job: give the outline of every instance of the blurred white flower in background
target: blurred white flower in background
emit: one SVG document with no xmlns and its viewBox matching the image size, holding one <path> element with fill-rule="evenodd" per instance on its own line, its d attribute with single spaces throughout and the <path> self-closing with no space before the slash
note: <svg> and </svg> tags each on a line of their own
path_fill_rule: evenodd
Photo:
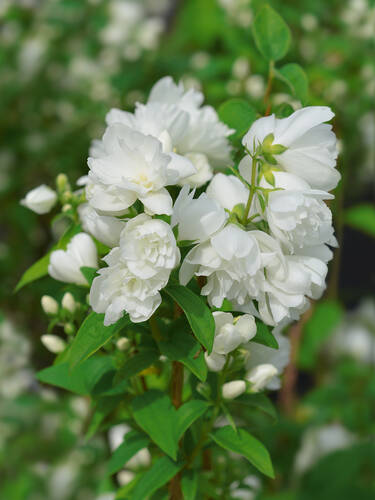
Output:
<svg viewBox="0 0 375 500">
<path fill-rule="evenodd" d="M 38 214 L 44 214 L 49 212 L 57 202 L 57 196 L 56 192 L 49 187 L 45 185 L 41 185 L 27 193 L 26 197 L 19 202 L 24 206 L 28 208 Z"/>
</svg>

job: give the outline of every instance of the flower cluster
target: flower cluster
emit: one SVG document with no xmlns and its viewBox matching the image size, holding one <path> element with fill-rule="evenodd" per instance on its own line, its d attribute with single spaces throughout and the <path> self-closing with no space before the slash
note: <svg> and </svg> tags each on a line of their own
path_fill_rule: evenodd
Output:
<svg viewBox="0 0 375 500">
<path fill-rule="evenodd" d="M 53 251 L 50 257 L 49 274 L 57 280 L 87 287 L 87 278 L 83 268 L 98 268 L 97 247 L 105 245 L 104 266 L 99 269 L 91 285 L 89 301 L 94 312 L 105 314 L 104 325 L 114 324 L 127 312 L 132 322 L 144 322 L 152 316 L 161 303 L 161 290 L 166 287 L 174 269 L 181 285 L 188 286 L 194 276 L 198 278 L 201 294 L 212 308 L 221 309 L 225 301 L 230 310 L 245 314 L 236 317 L 220 310 L 213 313 L 216 327 L 213 351 L 205 356 L 208 368 L 213 371 L 222 371 L 230 354 L 240 347 L 246 359 L 246 378 L 224 390 L 226 395 L 238 395 L 250 386 L 252 391 L 279 387 L 278 376 L 287 363 L 289 346 L 285 338 L 275 333 L 280 345 L 279 352 L 251 341 L 256 333 L 255 315 L 270 326 L 284 325 L 297 317 L 309 306 L 309 298 L 317 300 L 324 290 L 328 262 L 333 254 L 328 246 L 336 246 L 330 210 L 324 201 L 334 198 L 328 191 L 337 185 L 340 175 L 336 169 L 336 138 L 328 122 L 334 115 L 328 107 L 306 107 L 282 119 L 271 115 L 256 120 L 242 139 L 245 155 L 228 176 L 222 169 L 231 165 L 231 147 L 227 138 L 233 131 L 221 122 L 212 106 L 202 106 L 204 96 L 196 90 L 185 90 L 182 84 L 176 85 L 169 76 L 154 84 L 146 104 L 137 104 L 134 113 L 113 109 L 106 116 L 107 127 L 102 138 L 93 142 L 88 160 L 89 174 L 78 182 L 84 188 L 71 194 L 63 177 L 58 182 L 59 196 L 68 212 L 75 209 L 83 231 L 72 238 L 66 247 Z M 22 203 L 38 213 L 46 213 L 57 201 L 57 195 L 44 185 L 27 195 Z"/>
</svg>

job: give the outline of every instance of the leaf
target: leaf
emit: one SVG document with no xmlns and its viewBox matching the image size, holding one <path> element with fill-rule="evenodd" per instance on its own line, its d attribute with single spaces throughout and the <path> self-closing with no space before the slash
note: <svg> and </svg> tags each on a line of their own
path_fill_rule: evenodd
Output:
<svg viewBox="0 0 375 500">
<path fill-rule="evenodd" d="M 95 409 L 90 420 L 89 426 L 85 435 L 86 439 L 91 438 L 98 430 L 103 421 L 112 411 L 116 409 L 122 400 L 124 395 L 119 396 L 106 396 L 101 398 L 97 401 Z"/>
<path fill-rule="evenodd" d="M 68 362 L 53 365 L 38 372 L 37 377 L 39 381 L 62 388 L 81 395 L 89 395 L 106 374 L 110 373 L 114 374 L 114 366 L 112 358 L 108 356 L 94 356 L 71 370 Z M 107 384 L 103 389 L 108 388 Z"/>
<path fill-rule="evenodd" d="M 302 67 L 295 63 L 291 63 L 284 66 L 280 69 L 275 71 L 275 76 L 288 85 L 295 97 L 300 100 L 302 104 L 305 104 L 308 96 L 308 80 L 307 76 Z"/>
<path fill-rule="evenodd" d="M 252 28 L 254 39 L 258 49 L 265 58 L 270 61 L 277 61 L 285 56 L 289 48 L 291 40 L 291 36 L 289 28 L 280 15 L 272 8 L 268 5 L 264 5 L 258 12 L 254 20 Z"/>
<path fill-rule="evenodd" d="M 233 98 L 223 103 L 219 108 L 218 112 L 220 120 L 230 127 L 230 128 L 236 130 L 232 137 L 236 139 L 239 138 L 245 134 L 255 120 L 257 115 L 256 110 L 244 99 Z"/>
<path fill-rule="evenodd" d="M 26 285 L 30 283 L 39 279 L 48 274 L 48 269 L 50 258 L 52 251 L 59 249 L 66 249 L 67 245 L 73 236 L 81 231 L 81 225 L 73 225 L 68 228 L 59 241 L 47 254 L 37 261 L 29 268 L 25 271 L 15 288 L 14 292 L 17 292 Z"/>
<path fill-rule="evenodd" d="M 196 496 L 198 491 L 198 486 L 199 472 L 195 470 L 191 470 L 187 469 L 183 474 L 181 480 L 181 487 L 183 495 L 184 500 L 196 500 Z"/>
<path fill-rule="evenodd" d="M 146 447 L 149 443 L 149 438 L 146 436 L 136 431 L 132 431 L 124 436 L 124 441 L 113 453 L 108 464 L 107 474 L 111 475 L 117 472 L 140 450 Z"/>
<path fill-rule="evenodd" d="M 84 276 L 90 286 L 92 286 L 91 285 L 96 274 L 97 270 L 96 268 L 86 267 L 88 266 L 83 266 L 79 268 L 81 272 Z"/>
<path fill-rule="evenodd" d="M 121 380 L 126 380 L 131 377 L 137 374 L 147 368 L 156 361 L 159 357 L 158 351 L 151 349 L 144 349 L 127 360 L 123 366 L 121 367 L 116 376 L 116 379 Z"/>
<path fill-rule="evenodd" d="M 176 411 L 172 405 L 170 398 L 165 394 L 156 390 L 150 390 L 133 399 L 131 405 L 134 418 L 137 423 L 163 451 L 176 461 L 178 444 L 177 430 L 179 423 Z"/>
<path fill-rule="evenodd" d="M 86 318 L 79 329 L 71 345 L 69 352 L 68 359 L 72 367 L 82 362 L 88 358 L 104 345 L 112 336 L 124 327 L 131 323 L 129 316 L 126 315 L 114 324 L 109 326 L 103 326 L 104 314 L 99 314 L 92 311 Z"/>
<path fill-rule="evenodd" d="M 263 394 L 244 394 L 239 397 L 231 401 L 231 405 L 237 405 L 237 404 L 258 409 L 263 413 L 269 416 L 274 421 L 278 420 L 278 416 L 275 408 L 267 396 Z"/>
<path fill-rule="evenodd" d="M 333 332 L 335 327 L 339 324 L 343 317 L 343 311 L 342 307 L 338 302 L 327 300 L 316 305 L 312 316 L 305 326 L 303 331 L 302 340 L 299 353 L 299 364 L 303 369 L 312 368 L 315 364 L 316 359 L 322 345 Z"/>
<path fill-rule="evenodd" d="M 199 343 L 190 335 L 186 332 L 176 332 L 176 336 L 171 336 L 169 340 L 160 342 L 159 347 L 162 353 L 163 354 L 173 361 L 178 361 L 182 363 L 197 377 L 204 382 L 207 377 L 207 366 L 204 358 L 204 354 Z"/>
<path fill-rule="evenodd" d="M 286 103 L 281 103 L 275 110 L 275 114 L 277 118 L 284 118 L 290 116 L 294 111 L 293 107 L 290 104 Z"/>
<path fill-rule="evenodd" d="M 280 347 L 279 346 L 276 339 L 269 329 L 267 325 L 266 325 L 262 322 L 260 320 L 256 319 L 257 332 L 254 338 L 250 339 L 254 342 L 270 347 L 274 349 L 278 349 Z"/>
<path fill-rule="evenodd" d="M 261 472 L 269 477 L 274 478 L 274 473 L 270 457 L 268 452 L 264 445 L 245 430 L 240 428 L 238 428 L 236 433 L 231 426 L 224 426 L 214 431 L 210 436 L 217 444 L 225 449 L 240 454 L 246 458 Z"/>
<path fill-rule="evenodd" d="M 187 429 L 192 425 L 192 423 L 205 413 L 208 408 L 209 408 L 210 404 L 205 401 L 201 400 L 191 400 L 183 405 L 177 410 L 178 420 L 178 432 L 177 430 L 178 440 L 179 440 Z"/>
<path fill-rule="evenodd" d="M 375 206 L 371 204 L 362 204 L 350 208 L 345 211 L 345 220 L 346 224 L 367 234 L 374 237 L 375 235 Z"/>
<path fill-rule="evenodd" d="M 202 298 L 198 296 L 188 288 L 180 285 L 170 285 L 164 289 L 178 304 L 183 310 L 195 336 L 198 340 L 207 350 L 210 354 L 212 350 L 215 332 L 215 324 L 213 316 L 210 310 L 206 305 Z"/>
<path fill-rule="evenodd" d="M 131 500 L 144 500 L 174 477 L 181 469 L 183 465 L 183 462 L 176 463 L 172 461 L 167 457 L 162 457 L 157 460 L 147 472 L 143 474 L 141 480 L 136 485 L 131 494 Z"/>
</svg>

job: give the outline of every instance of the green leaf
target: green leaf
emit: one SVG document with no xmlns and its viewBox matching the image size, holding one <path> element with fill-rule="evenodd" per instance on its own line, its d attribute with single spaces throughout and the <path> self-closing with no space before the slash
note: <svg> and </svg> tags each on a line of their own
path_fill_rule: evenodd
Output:
<svg viewBox="0 0 375 500">
<path fill-rule="evenodd" d="M 72 344 L 71 345 L 68 357 L 71 366 L 73 367 L 87 359 L 99 349 L 117 332 L 131 323 L 129 316 L 126 315 L 114 324 L 109 326 L 103 326 L 104 314 L 99 314 L 92 311 L 85 319 L 76 335 Z"/>
<path fill-rule="evenodd" d="M 147 368 L 156 361 L 160 357 L 157 351 L 153 349 L 144 349 L 127 360 L 126 360 L 125 364 L 121 367 L 116 376 L 116 379 L 121 380 L 126 380 L 131 377 L 136 375 L 140 372 Z"/>
<path fill-rule="evenodd" d="M 119 471 L 139 450 L 145 448 L 149 443 L 148 437 L 136 431 L 132 431 L 124 436 L 124 441 L 113 453 L 108 464 L 107 474 L 111 475 Z"/>
<path fill-rule="evenodd" d="M 131 405 L 134 418 L 137 423 L 163 451 L 175 460 L 177 456 L 178 442 L 177 431 L 179 424 L 177 413 L 173 406 L 169 397 L 165 394 L 156 390 L 150 390 L 133 399 Z"/>
<path fill-rule="evenodd" d="M 123 394 L 115 396 L 107 396 L 98 399 L 85 436 L 87 440 L 92 437 L 98 430 L 100 426 L 104 420 L 110 413 L 116 409 L 123 399 Z"/>
<path fill-rule="evenodd" d="M 215 332 L 215 324 L 213 316 L 210 310 L 206 305 L 202 298 L 194 293 L 188 288 L 180 285 L 170 285 L 164 289 L 177 303 L 183 310 L 195 336 L 198 340 L 207 350 L 210 354 L 212 350 Z"/>
<path fill-rule="evenodd" d="M 278 420 L 278 416 L 275 408 L 269 399 L 263 394 L 244 394 L 239 397 L 229 402 L 232 405 L 237 405 L 237 404 L 249 407 L 255 408 L 265 414 L 269 416 L 274 421 Z"/>
<path fill-rule="evenodd" d="M 270 61 L 277 61 L 285 56 L 289 48 L 291 40 L 291 36 L 289 28 L 280 15 L 272 8 L 268 5 L 264 5 L 258 12 L 255 18 L 252 26 L 254 39 L 258 49 L 265 58 Z"/>
<path fill-rule="evenodd" d="M 303 104 L 305 104 L 308 97 L 308 80 L 307 76 L 302 67 L 295 63 L 291 63 L 284 66 L 280 69 L 275 71 L 275 76 L 288 85 L 294 96 Z"/>
<path fill-rule="evenodd" d="M 375 206 L 372 204 L 362 204 L 350 208 L 345 211 L 345 220 L 346 224 L 367 234 L 374 237 L 375 235 Z"/>
<path fill-rule="evenodd" d="M 225 449 L 240 454 L 246 458 L 260 471 L 264 474 L 274 479 L 274 473 L 270 457 L 268 452 L 264 445 L 245 430 L 238 428 L 236 433 L 231 426 L 224 426 L 214 431 L 210 436 L 217 444 Z"/>
<path fill-rule="evenodd" d="M 181 480 L 181 487 L 183 495 L 184 500 L 196 500 L 198 489 L 199 472 L 195 470 L 191 470 L 187 469 L 183 474 Z"/>
<path fill-rule="evenodd" d="M 84 266 L 80 267 L 81 274 L 83 274 L 87 281 L 90 286 L 91 286 L 92 283 L 96 274 L 97 270 L 96 268 L 86 267 L 88 266 Z"/>
<path fill-rule="evenodd" d="M 245 134 L 255 120 L 257 115 L 256 111 L 245 99 L 233 98 L 223 103 L 219 108 L 218 112 L 220 120 L 231 128 L 235 130 L 235 132 L 232 137 L 236 139 L 239 138 Z"/>
<path fill-rule="evenodd" d="M 207 366 L 204 358 L 204 354 L 199 343 L 190 335 L 186 332 L 182 331 L 183 332 L 176 332 L 176 336 L 170 336 L 169 340 L 160 342 L 159 345 L 160 351 L 172 361 L 178 361 L 182 363 L 197 377 L 202 381 L 205 381 L 207 377 Z"/>
<path fill-rule="evenodd" d="M 278 350 L 279 346 L 276 339 L 269 329 L 267 325 L 266 325 L 262 322 L 260 320 L 256 319 L 257 332 L 254 338 L 251 339 L 252 341 Z"/>
<path fill-rule="evenodd" d="M 306 324 L 303 331 L 302 340 L 299 352 L 299 366 L 306 369 L 315 367 L 315 362 L 323 344 L 333 332 L 335 327 L 339 324 L 343 317 L 343 311 L 342 307 L 338 302 L 329 300 L 316 304 L 313 314 L 309 321 Z"/>
<path fill-rule="evenodd" d="M 94 356 L 71 370 L 68 362 L 53 365 L 38 372 L 37 377 L 39 381 L 62 388 L 81 395 L 89 395 L 108 373 L 114 374 L 114 366 L 112 358 L 108 356 Z M 103 388 L 103 392 L 109 386 L 107 385 Z"/>
<path fill-rule="evenodd" d="M 275 113 L 276 117 L 280 118 L 284 118 L 290 116 L 294 111 L 293 107 L 290 104 L 286 103 L 282 103 L 275 109 Z"/>
<path fill-rule="evenodd" d="M 167 457 L 163 457 L 155 461 L 151 468 L 144 474 L 131 493 L 131 500 L 144 500 L 147 498 L 160 488 L 176 475 L 180 471 L 183 466 L 183 462 L 176 463 L 172 461 Z"/>
<path fill-rule="evenodd" d="M 52 251 L 60 249 L 66 249 L 67 245 L 73 236 L 81 231 L 81 225 L 73 225 L 67 229 L 57 244 L 53 246 L 51 250 L 44 256 L 36 262 L 28 269 L 24 273 L 15 288 L 14 292 L 17 292 L 26 285 L 32 282 L 37 280 L 48 274 L 48 269 L 50 257 Z"/>
<path fill-rule="evenodd" d="M 205 413 L 208 408 L 209 408 L 210 404 L 205 401 L 201 400 L 191 400 L 183 405 L 177 410 L 178 420 L 178 428 L 177 433 L 178 441 L 184 433 L 193 423 L 195 421 Z"/>
</svg>

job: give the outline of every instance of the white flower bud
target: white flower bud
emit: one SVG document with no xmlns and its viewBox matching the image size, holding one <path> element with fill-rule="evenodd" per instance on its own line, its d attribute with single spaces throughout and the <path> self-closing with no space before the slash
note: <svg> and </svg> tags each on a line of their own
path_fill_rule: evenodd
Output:
<svg viewBox="0 0 375 500">
<path fill-rule="evenodd" d="M 50 296 L 44 295 L 41 299 L 41 305 L 43 309 L 44 312 L 49 315 L 53 315 L 57 314 L 59 306 L 56 300 Z"/>
<path fill-rule="evenodd" d="M 40 185 L 40 186 L 28 192 L 26 196 L 20 203 L 34 212 L 38 214 L 45 214 L 49 212 L 55 204 L 57 200 L 57 196 L 56 192 L 49 187 L 45 185 Z"/>
<path fill-rule="evenodd" d="M 116 342 L 116 344 L 117 348 L 122 351 L 126 351 L 129 347 L 130 345 L 130 341 L 128 338 L 122 337 Z"/>
<path fill-rule="evenodd" d="M 135 473 L 132 472 L 127 470 L 122 470 L 116 475 L 117 479 L 117 480 L 120 486 L 124 486 L 131 482 L 134 478 L 135 477 Z"/>
<path fill-rule="evenodd" d="M 274 365 L 270 364 L 262 364 L 257 366 L 249 372 L 247 376 L 247 380 L 252 384 L 251 391 L 252 393 L 258 392 L 265 388 L 268 383 L 272 378 L 278 374 L 278 370 Z"/>
<path fill-rule="evenodd" d="M 246 388 L 246 382 L 242 380 L 236 380 L 224 384 L 222 388 L 222 394 L 224 399 L 233 399 L 239 396 L 245 392 Z"/>
<path fill-rule="evenodd" d="M 65 293 L 62 299 L 62 307 L 72 313 L 74 313 L 74 312 L 76 308 L 76 303 L 73 296 L 70 292 L 66 292 L 68 293 Z"/>
<path fill-rule="evenodd" d="M 66 343 L 59 337 L 55 335 L 47 334 L 41 336 L 41 341 L 46 348 L 48 350 L 53 353 L 58 353 L 62 352 L 65 348 L 66 347 Z"/>
</svg>

